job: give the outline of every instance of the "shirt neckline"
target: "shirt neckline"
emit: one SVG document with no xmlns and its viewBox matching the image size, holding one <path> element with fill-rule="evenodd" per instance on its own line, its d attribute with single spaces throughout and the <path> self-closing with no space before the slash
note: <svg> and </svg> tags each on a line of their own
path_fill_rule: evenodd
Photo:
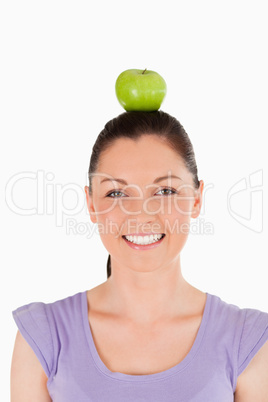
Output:
<svg viewBox="0 0 268 402">
<path fill-rule="evenodd" d="M 198 351 L 203 339 L 207 325 L 209 317 L 212 295 L 206 292 L 207 297 L 203 314 L 201 322 L 194 342 L 192 347 L 189 352 L 186 356 L 181 362 L 174 366 L 166 370 L 157 373 L 142 375 L 132 375 L 119 372 L 113 372 L 104 364 L 99 355 L 94 342 L 90 325 L 88 318 L 88 310 L 87 291 L 81 292 L 82 304 L 82 319 L 85 333 L 91 354 L 97 369 L 105 375 L 117 380 L 125 381 L 144 382 L 148 382 L 163 379 L 176 373 L 184 369 L 193 359 Z"/>
</svg>

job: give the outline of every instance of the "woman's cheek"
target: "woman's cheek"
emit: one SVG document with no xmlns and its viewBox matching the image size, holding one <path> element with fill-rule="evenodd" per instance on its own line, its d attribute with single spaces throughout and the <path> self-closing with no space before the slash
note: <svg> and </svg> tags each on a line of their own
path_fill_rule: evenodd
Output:
<svg viewBox="0 0 268 402">
<path fill-rule="evenodd" d="M 114 235 L 112 236 L 118 237 L 122 231 L 122 226 L 124 223 L 127 217 L 126 213 L 122 210 L 122 206 L 117 202 L 112 206 L 111 206 L 103 216 L 103 217 L 102 221 L 106 223 L 105 224 L 107 228 L 107 234 Z"/>
<path fill-rule="evenodd" d="M 173 206 L 171 212 L 162 217 L 164 219 L 166 228 L 168 232 L 179 235 L 187 235 L 189 234 L 191 219 L 191 202 L 188 200 L 182 198 L 178 200 L 174 200 Z"/>
<path fill-rule="evenodd" d="M 104 220 L 108 217 L 112 215 L 113 215 L 116 205 L 114 201 L 114 200 L 107 198 L 104 199 L 99 201 L 96 206 L 97 214 L 99 222 Z"/>
</svg>

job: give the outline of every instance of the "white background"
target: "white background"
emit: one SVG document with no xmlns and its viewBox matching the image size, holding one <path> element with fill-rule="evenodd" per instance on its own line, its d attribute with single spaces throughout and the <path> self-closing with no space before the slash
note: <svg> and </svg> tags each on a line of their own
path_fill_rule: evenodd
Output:
<svg viewBox="0 0 268 402">
<path fill-rule="evenodd" d="M 50 302 L 96 286 L 106 280 L 106 263 L 108 254 L 97 234 L 82 233 L 87 224 L 93 230 L 86 208 L 84 186 L 88 184 L 87 173 L 92 147 L 98 134 L 109 119 L 124 111 L 115 97 L 114 84 L 119 73 L 128 68 L 152 69 L 160 73 L 167 82 L 168 92 L 161 109 L 177 117 L 188 133 L 194 146 L 200 179 L 205 181 L 205 196 L 201 216 L 194 222 L 196 234 L 191 234 L 181 256 L 184 277 L 197 288 L 217 295 L 229 303 L 268 311 L 267 286 L 267 133 L 267 100 L 268 86 L 267 39 L 268 35 L 266 1 L 159 1 L 153 0 L 128 2 L 124 1 L 2 1 L 0 10 L 1 64 L 1 238 L 1 330 L 2 400 L 9 400 L 9 370 L 16 328 L 10 311 L 32 301 Z M 72 219 L 76 232 L 67 231 L 67 219 Z M 25 216 L 25 210 L 38 207 L 40 211 Z M 70 212 L 70 216 L 60 212 L 74 209 L 79 202 L 78 213 Z M 24 213 L 15 212 L 10 205 L 17 205 Z M 205 228 L 213 228 L 213 234 L 205 234 Z"/>
</svg>

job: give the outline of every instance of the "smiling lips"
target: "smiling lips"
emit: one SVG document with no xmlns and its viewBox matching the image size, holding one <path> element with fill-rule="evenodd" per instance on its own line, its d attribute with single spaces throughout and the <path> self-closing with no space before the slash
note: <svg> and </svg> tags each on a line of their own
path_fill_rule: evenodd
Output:
<svg viewBox="0 0 268 402">
<path fill-rule="evenodd" d="M 125 238 L 127 241 L 137 245 L 147 245 L 155 243 L 162 239 L 165 235 L 166 234 L 134 234 L 132 235 L 124 235 L 123 238 Z"/>
</svg>

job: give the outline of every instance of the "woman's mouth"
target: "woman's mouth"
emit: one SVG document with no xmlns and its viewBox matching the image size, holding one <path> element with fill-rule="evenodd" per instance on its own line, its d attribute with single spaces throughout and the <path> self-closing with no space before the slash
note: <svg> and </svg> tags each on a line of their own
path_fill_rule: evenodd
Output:
<svg viewBox="0 0 268 402">
<path fill-rule="evenodd" d="M 165 236 L 165 234 L 156 234 L 152 235 L 145 235 L 141 236 L 137 235 L 124 235 L 122 236 L 123 238 L 129 246 L 135 249 L 149 249 L 158 246 L 163 240 Z"/>
</svg>

